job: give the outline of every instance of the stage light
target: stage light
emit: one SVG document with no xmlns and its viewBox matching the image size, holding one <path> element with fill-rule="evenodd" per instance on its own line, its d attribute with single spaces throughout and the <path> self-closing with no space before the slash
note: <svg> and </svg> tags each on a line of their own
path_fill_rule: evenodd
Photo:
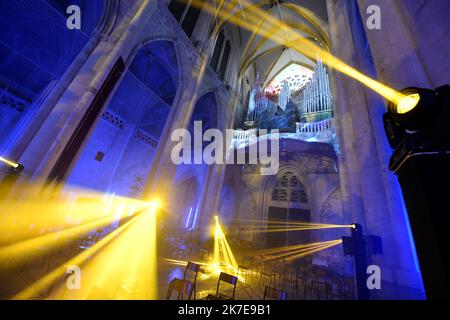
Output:
<svg viewBox="0 0 450 320">
<path fill-rule="evenodd" d="M 368 288 L 366 284 L 367 276 L 367 272 L 366 274 L 368 264 L 367 259 L 366 237 L 364 236 L 362 226 L 357 223 L 352 224 L 354 227 L 351 231 L 351 236 L 349 237 L 346 236 L 342 237 L 343 250 L 345 255 L 353 256 L 354 260 L 355 268 L 355 277 L 357 290 L 357 294 L 358 300 L 369 300 L 370 296 Z"/>
<path fill-rule="evenodd" d="M 2 162 L 6 164 L 11 167 L 15 168 L 15 169 L 19 168 L 20 165 L 19 164 L 12 161 L 8 160 L 3 157 L 0 156 L 0 162 Z"/>
<path fill-rule="evenodd" d="M 389 163 L 389 169 L 397 175 L 400 183 L 410 223 L 425 288 L 427 299 L 448 299 L 450 295 L 448 289 L 450 285 L 450 278 L 448 274 L 450 267 L 450 248 L 449 234 L 446 227 L 450 222 L 449 216 L 445 214 L 448 210 L 448 189 L 442 186 L 447 186 L 450 179 L 450 112 L 450 85 L 445 85 L 433 90 L 412 87 L 401 91 L 407 98 L 397 104 L 392 103 L 388 104 L 388 111 L 383 117 L 384 124 L 389 143 L 394 150 Z M 430 247 L 435 251 L 430 254 Z"/>
<path fill-rule="evenodd" d="M 149 207 L 151 207 L 153 209 L 159 209 L 161 206 L 161 200 L 159 199 L 153 199 L 153 200 L 149 202 Z"/>
<path fill-rule="evenodd" d="M 420 130 L 430 125 L 440 113 L 442 109 L 442 105 L 437 90 L 433 90 L 411 87 L 400 91 L 405 96 L 399 100 L 398 103 L 390 102 L 388 105 L 388 111 L 398 125 L 409 132 Z"/>
<path fill-rule="evenodd" d="M 446 85 L 433 90 L 413 87 L 406 88 L 400 92 L 405 96 L 397 102 L 399 103 L 390 102 L 388 105 L 388 111 L 383 117 L 384 128 L 390 145 L 393 149 L 401 149 L 400 145 L 407 149 L 415 148 L 415 145 L 421 145 L 425 148 L 426 141 L 441 144 L 443 144 L 432 137 L 436 137 L 440 140 L 445 139 L 448 134 L 448 108 L 450 93 L 450 86 Z M 410 146 L 405 147 L 403 142 L 408 138 Z"/>
</svg>

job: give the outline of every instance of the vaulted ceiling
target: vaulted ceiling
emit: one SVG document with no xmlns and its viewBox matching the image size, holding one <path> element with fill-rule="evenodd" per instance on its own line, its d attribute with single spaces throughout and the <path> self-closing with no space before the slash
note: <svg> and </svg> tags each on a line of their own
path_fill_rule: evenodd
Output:
<svg viewBox="0 0 450 320">
<path fill-rule="evenodd" d="M 255 0 L 251 1 L 239 0 L 226 0 L 223 6 L 229 13 L 218 26 L 219 28 L 235 18 L 246 23 L 246 15 L 252 12 L 258 12 L 261 17 L 259 24 L 247 27 L 240 26 L 239 30 L 245 47 L 239 69 L 239 75 L 242 76 L 249 68 L 253 67 L 266 88 L 270 82 L 286 68 L 294 63 L 312 70 L 315 64 L 315 60 L 307 57 L 290 47 L 300 38 L 305 38 L 313 42 L 323 49 L 330 50 L 330 41 L 328 35 L 326 0 L 289 0 L 285 1 L 269 0 Z M 295 37 L 286 34 L 284 30 L 277 28 L 270 28 L 272 19 L 276 19 L 295 31 Z M 261 35 L 260 30 L 270 30 L 269 34 Z M 219 7 L 221 0 L 216 0 Z"/>
</svg>

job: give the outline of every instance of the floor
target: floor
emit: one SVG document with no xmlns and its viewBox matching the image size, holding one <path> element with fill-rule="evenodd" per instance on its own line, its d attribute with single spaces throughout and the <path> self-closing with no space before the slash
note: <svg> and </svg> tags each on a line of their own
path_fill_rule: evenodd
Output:
<svg viewBox="0 0 450 320">
<path fill-rule="evenodd" d="M 175 278 L 182 279 L 185 268 L 182 264 L 170 259 L 161 259 L 160 261 L 158 277 L 159 285 L 159 299 L 165 299 L 167 294 L 170 282 Z M 238 281 L 236 288 L 235 295 L 235 300 L 261 300 L 264 294 L 263 290 L 258 287 L 258 281 L 256 275 L 253 277 L 247 277 L 245 280 L 242 276 Z M 198 274 L 195 299 L 205 299 L 210 294 L 215 294 L 216 291 L 219 274 L 209 269 L 203 270 L 203 268 Z M 231 285 L 223 284 L 221 286 L 221 292 L 229 296 L 232 296 L 232 289 Z"/>
</svg>

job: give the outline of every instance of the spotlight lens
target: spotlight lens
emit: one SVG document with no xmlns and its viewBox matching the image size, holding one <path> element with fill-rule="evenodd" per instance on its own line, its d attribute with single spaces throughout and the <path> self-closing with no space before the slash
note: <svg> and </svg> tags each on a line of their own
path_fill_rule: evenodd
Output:
<svg viewBox="0 0 450 320">
<path fill-rule="evenodd" d="M 154 199 L 156 200 L 152 200 L 149 204 L 151 207 L 157 209 L 161 207 L 161 201 L 158 199 Z"/>
<path fill-rule="evenodd" d="M 406 96 L 399 100 L 399 102 L 397 106 L 397 113 L 400 114 L 405 114 L 409 112 L 415 108 L 418 104 L 420 100 L 420 96 L 417 92 L 413 94 L 406 95 Z"/>
</svg>

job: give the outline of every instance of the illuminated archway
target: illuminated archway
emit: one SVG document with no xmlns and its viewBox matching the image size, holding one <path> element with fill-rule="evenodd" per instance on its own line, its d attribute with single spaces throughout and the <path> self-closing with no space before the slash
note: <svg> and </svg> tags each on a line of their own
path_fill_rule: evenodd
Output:
<svg viewBox="0 0 450 320">
<path fill-rule="evenodd" d="M 67 183 L 131 197 L 139 197 L 144 188 L 159 141 L 179 86 L 179 70 L 177 56 L 173 42 L 166 40 L 155 40 L 147 43 L 140 48 L 133 57 L 129 69 L 125 72 L 119 85 L 85 147 L 69 178 Z"/>
</svg>

